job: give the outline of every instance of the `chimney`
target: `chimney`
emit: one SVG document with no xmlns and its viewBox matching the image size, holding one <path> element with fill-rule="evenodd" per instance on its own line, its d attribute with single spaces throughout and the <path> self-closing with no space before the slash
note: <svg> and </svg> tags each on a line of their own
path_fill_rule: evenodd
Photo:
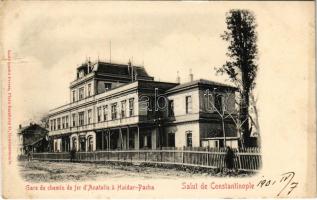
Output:
<svg viewBox="0 0 317 200">
<path fill-rule="evenodd" d="M 91 65 L 90 56 L 87 64 L 87 74 L 90 73 Z"/>
<path fill-rule="evenodd" d="M 128 69 L 131 74 L 131 82 L 133 82 L 134 78 L 134 73 L 132 64 L 130 58 L 128 64 Z"/>
<path fill-rule="evenodd" d="M 138 80 L 138 76 L 137 69 L 135 67 L 134 77 L 135 75 L 134 80 Z"/>
<path fill-rule="evenodd" d="M 179 71 L 177 71 L 177 75 L 176 82 L 179 83 L 180 83 L 180 80 Z"/>
<path fill-rule="evenodd" d="M 189 81 L 192 82 L 193 80 L 193 76 L 192 69 L 190 69 L 189 77 Z"/>
</svg>

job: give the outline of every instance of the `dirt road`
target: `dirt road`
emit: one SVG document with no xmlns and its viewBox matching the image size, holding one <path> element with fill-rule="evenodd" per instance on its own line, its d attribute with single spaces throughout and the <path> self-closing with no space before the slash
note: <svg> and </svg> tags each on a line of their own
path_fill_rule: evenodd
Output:
<svg viewBox="0 0 317 200">
<path fill-rule="evenodd" d="M 86 180 L 94 180 L 118 178 L 137 177 L 146 179 L 157 178 L 172 179 L 178 177 L 204 177 L 211 175 L 207 173 L 194 173 L 189 171 L 185 171 L 174 169 L 170 169 L 154 167 L 138 166 L 131 165 L 127 166 L 108 164 L 82 163 L 57 162 L 37 161 L 21 161 L 19 165 L 21 170 L 21 174 L 26 181 L 35 182 L 65 181 Z"/>
</svg>

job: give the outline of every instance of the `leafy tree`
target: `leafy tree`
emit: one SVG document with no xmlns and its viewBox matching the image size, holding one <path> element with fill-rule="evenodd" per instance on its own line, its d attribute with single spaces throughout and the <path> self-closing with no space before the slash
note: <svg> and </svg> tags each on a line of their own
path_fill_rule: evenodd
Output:
<svg viewBox="0 0 317 200">
<path fill-rule="evenodd" d="M 250 146 L 250 139 L 251 130 L 249 122 L 249 115 L 250 95 L 255 86 L 255 81 L 257 70 L 257 38 L 255 16 L 250 10 L 231 10 L 227 13 L 226 18 L 227 29 L 221 37 L 225 41 L 229 42 L 228 51 L 226 54 L 229 58 L 223 66 L 217 69 L 217 72 L 222 74 L 226 72 L 230 79 L 238 88 L 241 100 L 239 104 L 240 110 L 240 121 L 243 122 L 241 129 L 243 133 L 242 140 L 244 146 Z"/>
</svg>

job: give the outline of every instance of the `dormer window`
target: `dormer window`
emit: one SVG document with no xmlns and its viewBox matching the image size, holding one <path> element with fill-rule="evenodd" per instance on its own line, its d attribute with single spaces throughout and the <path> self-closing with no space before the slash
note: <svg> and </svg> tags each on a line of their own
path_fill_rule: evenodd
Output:
<svg viewBox="0 0 317 200">
<path fill-rule="evenodd" d="M 106 91 L 111 89 L 111 83 L 104 83 L 105 87 L 105 89 Z"/>
<path fill-rule="evenodd" d="M 79 73 L 79 78 L 85 77 L 83 76 L 85 75 L 83 70 L 82 69 Z"/>
</svg>

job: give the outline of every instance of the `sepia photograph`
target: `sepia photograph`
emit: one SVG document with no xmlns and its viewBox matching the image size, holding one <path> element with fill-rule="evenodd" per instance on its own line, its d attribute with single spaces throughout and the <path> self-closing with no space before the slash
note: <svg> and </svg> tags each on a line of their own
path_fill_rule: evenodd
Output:
<svg viewBox="0 0 317 200">
<path fill-rule="evenodd" d="M 68 1 L 50 2 L 1 2 L 1 33 L 2 133 L 2 193 L 4 198 L 44 198 L 48 193 L 53 198 L 175 198 L 209 198 L 312 197 L 316 195 L 316 151 L 315 108 L 315 39 L 314 2 L 242 2 L 118 2 Z"/>
</svg>

